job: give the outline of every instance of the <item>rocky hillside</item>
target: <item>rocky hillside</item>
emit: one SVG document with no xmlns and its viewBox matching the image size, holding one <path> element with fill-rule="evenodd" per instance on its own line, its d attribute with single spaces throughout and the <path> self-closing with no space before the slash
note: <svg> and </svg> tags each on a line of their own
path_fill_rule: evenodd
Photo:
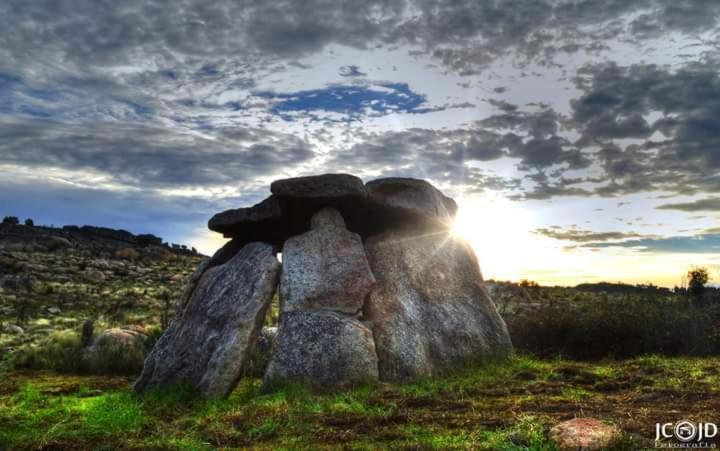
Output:
<svg viewBox="0 0 720 451">
<path fill-rule="evenodd" d="M 130 325 L 140 328 L 159 326 L 166 322 L 182 287 L 190 274 L 204 257 L 191 248 L 163 243 L 161 238 L 151 235 L 134 235 L 126 231 L 92 226 L 66 226 L 61 228 L 36 226 L 29 220 L 22 224 L 15 218 L 9 216 L 0 225 L 0 356 L 5 356 L 18 347 L 39 342 L 51 334 L 65 330 L 79 330 L 86 320 L 94 321 L 98 328 Z"/>
</svg>

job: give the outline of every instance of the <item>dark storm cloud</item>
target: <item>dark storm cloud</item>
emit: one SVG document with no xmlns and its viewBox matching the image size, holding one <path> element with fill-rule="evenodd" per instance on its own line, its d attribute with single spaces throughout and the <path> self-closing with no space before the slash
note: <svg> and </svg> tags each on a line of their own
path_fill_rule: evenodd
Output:
<svg viewBox="0 0 720 451">
<path fill-rule="evenodd" d="M 720 212 L 720 198 L 708 198 L 691 202 L 683 203 L 672 203 L 660 205 L 657 209 L 668 210 L 676 210 L 689 212 L 704 211 L 709 211 Z"/>
<path fill-rule="evenodd" d="M 43 120 L 8 119 L 0 117 L 0 163 L 32 167 L 56 167 L 71 170 L 92 170 L 111 177 L 119 184 L 142 187 L 217 186 L 227 185 L 236 186 L 243 182 L 250 182 L 257 176 L 273 173 L 283 166 L 297 164 L 311 158 L 313 154 L 304 141 L 289 135 L 274 133 L 262 129 L 220 128 L 207 130 L 205 135 L 168 129 L 154 125 L 97 122 L 91 126 L 66 124 Z"/>
</svg>

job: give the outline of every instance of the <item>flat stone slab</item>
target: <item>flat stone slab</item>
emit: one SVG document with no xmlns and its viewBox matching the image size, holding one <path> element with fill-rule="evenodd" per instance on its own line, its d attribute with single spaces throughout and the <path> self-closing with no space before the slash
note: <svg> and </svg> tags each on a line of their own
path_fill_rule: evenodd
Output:
<svg viewBox="0 0 720 451">
<path fill-rule="evenodd" d="M 220 233 L 232 235 L 242 235 L 250 239 L 255 235 L 261 234 L 267 231 L 267 226 L 277 226 L 277 222 L 282 219 L 282 212 L 277 197 L 270 196 L 261 202 L 250 207 L 227 210 L 215 215 L 209 220 L 208 225 L 209 229 Z"/>
<path fill-rule="evenodd" d="M 426 230 L 445 230 L 451 227 L 457 208 L 456 203 L 426 181 L 408 178 L 385 178 L 372 181 L 364 185 L 360 178 L 347 174 L 325 174 L 316 176 L 301 177 L 278 180 L 271 184 L 272 195 L 263 201 L 251 207 L 228 210 L 217 214 L 210 220 L 208 226 L 212 230 L 245 243 L 251 241 L 262 241 L 271 243 L 279 250 L 285 241 L 293 236 L 299 235 L 311 229 L 310 220 L 316 212 L 324 208 L 334 208 L 339 211 L 345 220 L 348 230 L 360 234 L 363 239 L 390 229 L 409 225 Z"/>
<path fill-rule="evenodd" d="M 347 197 L 353 197 L 362 198 L 366 197 L 365 188 L 361 179 L 355 176 L 348 174 L 322 174 L 324 175 L 309 176 L 283 179 L 272 182 L 270 189 L 273 194 L 281 198 L 324 199 L 331 199 Z"/>
<path fill-rule="evenodd" d="M 203 273 L 194 275 L 194 284 L 190 285 L 182 297 L 177 316 L 156 344 L 146 361 L 141 375 L 132 387 L 137 393 L 177 384 L 187 384 L 206 397 L 227 396 L 234 388 L 242 374 L 243 368 L 248 362 L 267 310 L 277 287 L 280 265 L 274 255 L 272 246 L 264 243 L 249 243 L 224 263 L 210 267 L 206 264 Z"/>
<path fill-rule="evenodd" d="M 391 216 L 388 221 L 402 217 L 407 221 L 429 219 L 436 220 L 443 224 L 451 224 L 454 219 L 457 210 L 457 206 L 454 200 L 446 196 L 427 181 L 413 178 L 383 178 L 368 182 L 365 187 L 371 202 L 375 205 L 385 207 L 382 212 Z"/>
<path fill-rule="evenodd" d="M 276 346 L 264 377 L 264 385 L 269 389 L 285 383 L 304 383 L 316 388 L 349 386 L 378 380 L 378 367 L 372 333 L 364 324 L 355 318 L 329 311 L 295 311 L 281 314 Z"/>
<path fill-rule="evenodd" d="M 507 328 L 483 286 L 477 260 L 470 246 L 446 233 L 411 235 L 398 232 L 388 232 L 368 239 L 365 246 L 368 260 L 378 283 L 369 295 L 364 308 L 364 320 L 371 323 L 379 362 L 380 379 L 384 381 L 402 381 L 439 374 L 455 366 L 482 362 L 488 359 L 507 355 L 512 348 Z"/>
</svg>

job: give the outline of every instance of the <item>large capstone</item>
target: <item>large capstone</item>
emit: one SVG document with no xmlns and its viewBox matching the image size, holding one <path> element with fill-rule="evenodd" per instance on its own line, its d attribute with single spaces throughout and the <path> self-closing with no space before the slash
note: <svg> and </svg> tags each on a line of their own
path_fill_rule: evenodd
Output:
<svg viewBox="0 0 720 451">
<path fill-rule="evenodd" d="M 273 246 L 257 242 L 247 244 L 226 262 L 210 267 L 206 263 L 204 273 L 194 275 L 195 279 L 184 294 L 177 316 L 159 340 L 146 360 L 141 376 L 134 384 L 134 390 L 140 392 L 175 384 L 187 384 L 206 397 L 228 395 L 235 386 L 246 364 L 277 286 L 280 265 L 273 253 Z"/>
<path fill-rule="evenodd" d="M 446 228 L 450 227 L 457 211 L 457 206 L 454 200 L 446 196 L 431 184 L 424 180 L 408 178 L 384 178 L 371 181 L 366 184 L 366 191 L 374 209 L 375 215 L 380 215 L 377 221 L 388 227 L 402 223 L 412 223 L 416 228 L 421 223 L 429 223 L 438 228 Z"/>
<path fill-rule="evenodd" d="M 352 315 L 356 314 L 362 309 L 365 298 L 375 280 L 368 263 L 360 236 L 347 230 L 343 218 L 337 210 L 329 208 L 320 211 L 311 218 L 312 230 L 288 240 L 283 247 L 283 266 L 280 286 L 281 312 L 315 309 L 332 310 Z"/>
<path fill-rule="evenodd" d="M 387 381 L 399 381 L 437 374 L 458 365 L 477 363 L 489 359 L 507 355 L 512 349 L 506 326 L 484 288 L 477 260 L 472 250 L 465 242 L 446 233 L 424 234 L 405 230 L 388 232 L 368 239 L 366 249 L 371 268 L 378 282 L 376 288 L 371 292 L 365 305 L 365 320 L 371 323 L 378 357 L 380 378 Z"/>
<path fill-rule="evenodd" d="M 284 231 L 282 212 L 277 197 L 271 196 L 261 202 L 250 207 L 227 210 L 213 216 L 208 223 L 209 229 L 223 234 L 230 237 L 241 237 L 244 243 L 252 241 L 262 241 L 276 243 L 281 242 L 287 237 Z"/>
<path fill-rule="evenodd" d="M 362 322 L 352 317 L 334 312 L 319 311 L 298 311 L 288 312 L 281 315 L 276 346 L 264 378 L 264 385 L 269 388 L 288 383 L 304 383 L 316 388 L 329 387 L 344 387 L 367 382 L 378 381 L 378 365 L 372 333 Z"/>
<path fill-rule="evenodd" d="M 325 174 L 314 176 L 299 177 L 279 180 L 272 183 L 270 196 L 261 202 L 250 207 L 233 209 L 218 213 L 210 219 L 208 226 L 212 230 L 233 238 L 242 244 L 252 241 L 268 242 L 281 249 L 285 240 L 311 230 L 310 218 L 319 210 L 330 207 L 339 211 L 345 220 L 346 226 L 350 231 L 360 234 L 363 239 L 389 229 L 410 225 L 428 230 L 445 230 L 450 228 L 457 209 L 455 202 L 426 181 L 412 178 L 388 178 L 373 180 L 364 185 L 360 178 L 347 174 Z"/>
</svg>

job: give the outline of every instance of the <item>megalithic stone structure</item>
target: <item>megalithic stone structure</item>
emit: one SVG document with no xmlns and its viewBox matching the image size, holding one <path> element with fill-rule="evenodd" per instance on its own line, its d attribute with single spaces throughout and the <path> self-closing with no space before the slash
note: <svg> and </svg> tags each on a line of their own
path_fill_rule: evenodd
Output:
<svg viewBox="0 0 720 451">
<path fill-rule="evenodd" d="M 458 365 L 479 364 L 489 359 L 506 356 L 513 348 L 505 325 L 483 286 L 481 273 L 474 252 L 465 242 L 449 233 L 458 205 L 425 180 L 403 178 L 378 179 L 367 183 L 350 174 L 328 174 L 273 181 L 270 196 L 254 206 L 224 211 L 210 219 L 208 226 L 231 240 L 194 273 L 178 303 L 176 316 L 145 362 L 145 369 L 133 388 L 140 392 L 177 383 L 187 383 L 206 396 L 227 396 L 248 367 L 269 303 L 279 287 L 280 318 L 275 341 L 263 381 L 268 388 L 287 382 L 303 382 L 316 387 L 342 387 L 374 381 L 404 381 L 443 373 Z M 282 251 L 282 268 L 273 253 Z"/>
</svg>

